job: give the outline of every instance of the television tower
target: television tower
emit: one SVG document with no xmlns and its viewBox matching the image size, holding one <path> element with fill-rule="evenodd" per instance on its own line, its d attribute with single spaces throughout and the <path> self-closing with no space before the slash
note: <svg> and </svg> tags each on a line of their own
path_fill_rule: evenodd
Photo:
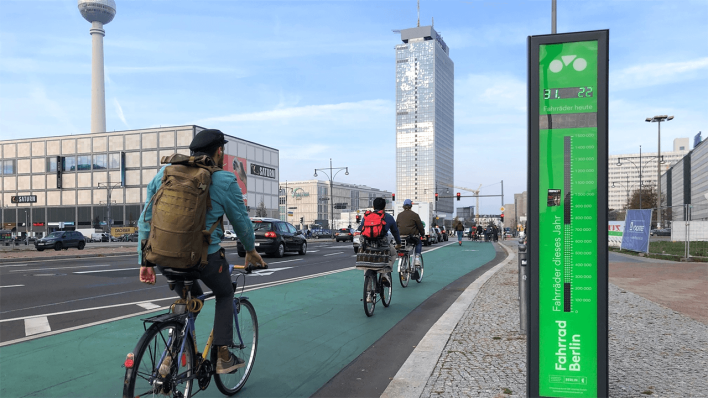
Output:
<svg viewBox="0 0 708 398">
<path fill-rule="evenodd" d="M 78 0 L 78 7 L 81 14 L 84 18 L 92 24 L 90 31 L 92 38 L 92 65 L 91 106 L 91 124 L 90 133 L 106 132 L 105 88 L 104 75 L 103 37 L 105 36 L 103 25 L 112 21 L 116 13 L 116 5 L 114 0 Z"/>
</svg>

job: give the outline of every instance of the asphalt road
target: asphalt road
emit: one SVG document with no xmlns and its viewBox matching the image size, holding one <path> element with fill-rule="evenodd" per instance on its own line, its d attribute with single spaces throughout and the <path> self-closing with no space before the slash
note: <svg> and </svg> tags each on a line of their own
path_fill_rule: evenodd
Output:
<svg viewBox="0 0 708 398">
<path fill-rule="evenodd" d="M 170 305 L 176 296 L 167 288 L 164 278 L 158 276 L 156 284 L 151 286 L 138 282 L 137 256 L 132 253 L 120 256 L 64 259 L 59 258 L 30 261 L 4 262 L 0 264 L 0 345 L 28 339 L 35 335 L 81 327 L 85 325 L 138 314 Z M 270 269 L 257 271 L 247 276 L 247 289 L 255 289 L 353 267 L 355 256 L 350 242 L 310 241 L 307 254 L 288 253 L 282 258 L 264 257 Z M 230 264 L 242 264 L 244 260 L 236 255 L 236 248 L 227 246 L 227 258 Z"/>
</svg>

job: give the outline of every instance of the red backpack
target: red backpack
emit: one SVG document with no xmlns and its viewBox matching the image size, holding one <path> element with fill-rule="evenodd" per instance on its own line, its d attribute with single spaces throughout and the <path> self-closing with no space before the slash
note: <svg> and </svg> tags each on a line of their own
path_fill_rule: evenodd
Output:
<svg viewBox="0 0 708 398">
<path fill-rule="evenodd" d="M 364 215 L 363 226 L 361 235 L 370 238 L 378 238 L 384 235 L 384 226 L 386 225 L 385 218 L 385 212 L 382 210 L 374 212 L 366 211 Z"/>
</svg>

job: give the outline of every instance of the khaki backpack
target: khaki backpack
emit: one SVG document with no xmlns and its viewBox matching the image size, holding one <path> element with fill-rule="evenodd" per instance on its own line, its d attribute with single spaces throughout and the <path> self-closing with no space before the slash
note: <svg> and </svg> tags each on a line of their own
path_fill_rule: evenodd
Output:
<svg viewBox="0 0 708 398">
<path fill-rule="evenodd" d="M 212 174 L 219 169 L 208 156 L 189 156 L 178 154 L 162 156 L 161 164 L 172 164 L 165 168 L 161 186 L 151 199 L 152 207 L 152 216 L 150 233 L 147 241 L 143 243 L 143 260 L 163 267 L 178 268 L 187 268 L 200 264 L 205 265 L 207 261 L 208 247 L 211 240 L 211 235 L 217 226 L 223 222 L 223 216 L 214 223 L 209 230 L 205 229 L 207 209 L 212 208 L 209 192 Z"/>
</svg>

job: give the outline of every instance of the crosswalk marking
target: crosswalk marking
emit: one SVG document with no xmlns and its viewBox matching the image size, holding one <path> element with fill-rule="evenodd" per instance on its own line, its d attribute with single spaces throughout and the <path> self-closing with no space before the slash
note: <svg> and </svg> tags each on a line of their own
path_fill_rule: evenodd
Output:
<svg viewBox="0 0 708 398">
<path fill-rule="evenodd" d="M 26 336 L 28 336 L 45 332 L 52 331 L 48 321 L 48 317 L 35 317 L 33 318 L 28 318 L 24 320 L 25 326 L 25 332 Z"/>
<path fill-rule="evenodd" d="M 138 303 L 137 305 L 147 310 L 158 309 L 156 308 L 161 308 L 161 306 L 150 302 L 145 302 L 143 303 Z"/>
</svg>

